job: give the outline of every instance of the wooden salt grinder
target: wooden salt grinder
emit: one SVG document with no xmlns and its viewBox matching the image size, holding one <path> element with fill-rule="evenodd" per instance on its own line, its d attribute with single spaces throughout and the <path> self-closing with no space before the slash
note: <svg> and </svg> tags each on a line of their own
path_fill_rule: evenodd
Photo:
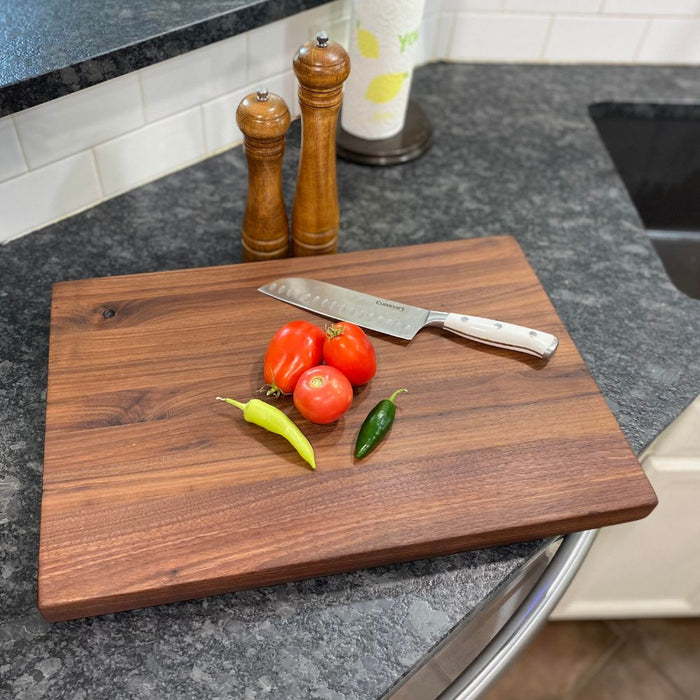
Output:
<svg viewBox="0 0 700 700">
<path fill-rule="evenodd" d="M 342 99 L 342 87 L 350 71 L 350 59 L 345 50 L 337 43 L 328 41 L 328 36 L 324 32 L 317 34 L 316 41 L 306 42 L 295 55 L 293 65 L 299 84 L 298 95 L 301 109 L 302 129 L 301 147 L 295 197 L 292 214 L 292 255 L 297 256 L 336 253 L 339 224 L 339 210 L 336 171 L 336 125 Z"/>
<path fill-rule="evenodd" d="M 281 97 L 262 89 L 246 96 L 239 105 L 236 114 L 236 121 L 244 136 L 244 144 L 248 165 L 249 179 L 247 200 L 242 232 L 242 257 L 245 262 L 288 257 L 289 248 L 289 227 L 282 189 L 282 161 L 285 145 L 285 134 L 290 124 L 290 115 L 287 105 Z"/>
</svg>

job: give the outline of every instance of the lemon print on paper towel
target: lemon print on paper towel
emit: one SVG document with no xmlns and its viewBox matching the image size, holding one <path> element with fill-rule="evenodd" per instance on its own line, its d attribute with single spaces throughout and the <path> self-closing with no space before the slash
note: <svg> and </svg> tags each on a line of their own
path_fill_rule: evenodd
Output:
<svg viewBox="0 0 700 700">
<path fill-rule="evenodd" d="M 366 58 L 375 59 L 379 58 L 379 42 L 373 33 L 367 30 L 358 28 L 357 33 L 357 37 L 358 47 L 361 55 Z"/>
<path fill-rule="evenodd" d="M 383 103 L 388 102 L 397 96 L 403 84 L 404 80 L 408 77 L 408 73 L 403 72 L 380 75 L 374 78 L 370 83 L 365 94 L 365 98 L 376 103 Z"/>
</svg>

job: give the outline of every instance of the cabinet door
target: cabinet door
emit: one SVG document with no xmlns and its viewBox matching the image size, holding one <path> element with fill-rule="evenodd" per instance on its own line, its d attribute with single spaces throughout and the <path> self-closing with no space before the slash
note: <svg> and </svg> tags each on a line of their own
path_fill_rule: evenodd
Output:
<svg viewBox="0 0 700 700">
<path fill-rule="evenodd" d="M 659 504 L 649 516 L 642 520 L 604 528 L 599 533 L 581 568 L 552 615 L 555 619 L 615 618 L 700 615 L 700 396 L 642 454 L 641 462 L 658 496 Z"/>
</svg>

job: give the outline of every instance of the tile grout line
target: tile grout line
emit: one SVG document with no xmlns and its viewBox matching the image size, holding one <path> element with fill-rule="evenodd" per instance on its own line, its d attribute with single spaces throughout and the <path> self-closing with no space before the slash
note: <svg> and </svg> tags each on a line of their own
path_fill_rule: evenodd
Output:
<svg viewBox="0 0 700 700">
<path fill-rule="evenodd" d="M 142 123 L 141 128 L 149 123 L 147 118 L 146 107 L 146 102 L 142 78 L 145 67 L 136 71 L 136 75 L 138 88 L 141 104 L 141 109 Z"/>
<path fill-rule="evenodd" d="M 445 58 L 453 60 L 452 55 L 452 47 L 454 39 L 455 28 L 459 15 L 459 13 L 451 11 L 445 14 L 445 19 L 449 24 L 449 29 L 445 49 Z"/>
<path fill-rule="evenodd" d="M 555 22 L 557 17 L 556 13 L 551 13 L 545 34 L 539 54 L 539 60 L 545 63 L 548 62 L 547 53 L 551 39 Z"/>
<path fill-rule="evenodd" d="M 690 696 L 681 688 L 677 686 L 673 678 L 669 676 L 663 668 L 657 665 L 655 661 L 647 652 L 646 647 L 642 641 L 643 634 L 637 630 L 635 630 L 635 635 L 640 646 L 641 652 L 644 658 L 654 669 L 661 677 L 665 679 L 674 690 L 685 700 L 696 700 L 691 696 Z"/>
<path fill-rule="evenodd" d="M 647 18 L 647 19 L 641 35 L 637 45 L 634 50 L 632 56 L 632 63 L 640 63 L 640 55 L 643 50 L 651 30 L 652 24 L 652 18 Z"/>
<path fill-rule="evenodd" d="M 648 662 L 661 677 L 668 682 L 671 687 L 679 694 L 679 696 L 685 700 L 696 700 L 692 696 L 688 695 L 683 689 L 676 685 L 676 684 L 671 677 L 667 676 L 665 672 L 655 664 L 653 660 L 649 659 L 647 655 L 644 653 L 645 658 Z"/>
<path fill-rule="evenodd" d="M 31 171 L 31 169 L 29 166 L 29 162 L 26 154 L 24 145 L 20 136 L 20 134 L 15 118 L 15 114 L 10 114 L 10 124 L 11 124 L 20 149 L 20 152 L 24 163 L 25 169 L 25 174 Z"/>
<path fill-rule="evenodd" d="M 202 147 L 204 156 L 209 156 L 212 152 L 208 147 L 205 115 L 204 111 L 203 104 L 198 105 L 199 109 L 200 122 L 202 137 Z"/>
<path fill-rule="evenodd" d="M 94 146 L 88 149 L 91 155 L 92 163 L 95 170 L 96 177 L 100 194 L 100 203 L 105 200 L 105 190 L 100 169 L 98 165 L 95 149 Z"/>
<path fill-rule="evenodd" d="M 618 639 L 594 662 L 581 674 L 562 700 L 575 700 L 576 697 L 588 684 L 612 659 L 625 645 L 627 642 L 618 635 Z"/>
</svg>

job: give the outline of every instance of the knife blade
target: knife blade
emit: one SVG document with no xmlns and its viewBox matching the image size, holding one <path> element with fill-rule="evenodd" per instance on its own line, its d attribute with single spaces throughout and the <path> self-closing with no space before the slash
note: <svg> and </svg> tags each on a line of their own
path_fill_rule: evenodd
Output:
<svg viewBox="0 0 700 700">
<path fill-rule="evenodd" d="M 558 337 L 545 332 L 505 322 L 474 316 L 430 310 L 344 288 L 330 283 L 307 278 L 289 277 L 278 279 L 260 287 L 258 291 L 279 300 L 332 319 L 350 322 L 367 329 L 410 341 L 425 326 L 437 326 L 472 341 L 533 355 L 546 360 L 550 359 L 558 347 Z"/>
</svg>

